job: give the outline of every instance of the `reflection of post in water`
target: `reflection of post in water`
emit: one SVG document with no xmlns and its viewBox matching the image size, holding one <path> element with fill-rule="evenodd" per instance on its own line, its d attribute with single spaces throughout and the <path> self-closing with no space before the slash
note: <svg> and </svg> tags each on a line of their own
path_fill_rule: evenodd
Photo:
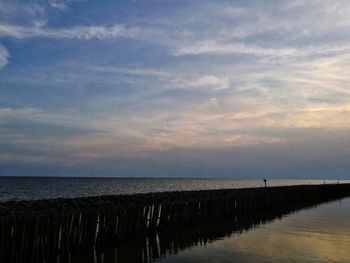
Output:
<svg viewBox="0 0 350 263">
<path fill-rule="evenodd" d="M 293 213 L 299 210 L 312 208 L 322 203 L 334 200 L 323 200 L 323 202 L 310 201 L 303 205 L 292 204 L 285 206 L 279 206 L 275 209 L 267 210 L 258 210 L 254 213 L 250 213 L 237 215 L 221 220 L 208 220 L 199 224 L 189 227 L 167 231 L 150 232 L 144 237 L 134 240 L 126 242 L 110 242 L 100 246 L 96 246 L 94 251 L 85 252 L 81 251 L 75 255 L 71 255 L 70 263 L 77 263 L 81 262 L 88 263 L 120 263 L 129 262 L 152 263 L 159 259 L 170 255 L 174 255 L 184 249 L 196 246 L 205 245 L 220 239 L 240 234 L 251 229 L 270 222 L 285 215 Z"/>
</svg>

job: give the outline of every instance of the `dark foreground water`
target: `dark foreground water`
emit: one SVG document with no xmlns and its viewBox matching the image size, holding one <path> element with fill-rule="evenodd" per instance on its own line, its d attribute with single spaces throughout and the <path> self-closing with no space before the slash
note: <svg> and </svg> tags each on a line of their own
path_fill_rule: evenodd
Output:
<svg viewBox="0 0 350 263">
<path fill-rule="evenodd" d="M 255 215 L 248 215 L 243 218 L 230 218 L 213 223 L 198 225 L 189 228 L 160 233 L 127 243 L 109 245 L 73 255 L 70 262 L 75 263 L 114 263 L 135 262 L 148 263 L 152 262 L 171 263 L 225 263 L 238 262 L 242 263 L 249 262 L 296 262 L 300 263 L 313 262 L 350 262 L 350 198 L 346 198 L 319 205 L 315 207 L 301 208 L 297 210 L 290 208 L 283 208 L 279 211 L 268 211 Z"/>
<path fill-rule="evenodd" d="M 262 187 L 264 184 L 262 180 L 217 179 L 195 179 L 173 178 L 61 178 L 39 177 L 0 177 L 0 201 L 13 200 L 28 200 L 48 198 L 71 197 L 91 196 L 121 194 L 146 193 L 153 192 L 170 191 L 199 190 L 233 188 Z M 337 183 L 337 180 L 268 180 L 266 185 L 274 186 L 333 183 Z M 350 180 L 341 180 L 340 183 L 350 182 Z"/>
</svg>

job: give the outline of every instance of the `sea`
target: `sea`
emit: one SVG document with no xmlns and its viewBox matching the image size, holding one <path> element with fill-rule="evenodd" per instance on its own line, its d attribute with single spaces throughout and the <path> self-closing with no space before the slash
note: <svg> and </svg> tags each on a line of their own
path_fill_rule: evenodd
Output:
<svg viewBox="0 0 350 263">
<path fill-rule="evenodd" d="M 0 201 L 9 201 L 45 199 L 58 198 L 67 198 L 91 196 L 128 194 L 173 191 L 182 191 L 201 190 L 263 187 L 265 182 L 261 179 L 250 180 L 244 179 L 214 179 L 192 178 L 94 178 L 62 177 L 0 177 Z M 271 179 L 266 182 L 267 186 L 307 185 L 314 184 L 350 183 L 350 180 L 289 180 L 285 179 L 281 180 Z"/>
<path fill-rule="evenodd" d="M 271 263 L 275 262 L 298 263 L 322 262 L 339 263 L 350 263 L 350 197 L 314 205 L 290 209 L 286 207 L 276 211 L 264 211 L 258 214 L 249 214 L 245 217 L 230 217 L 220 219 L 216 222 L 199 224 L 187 228 L 170 230 L 166 232 L 155 233 L 129 242 L 105 244 L 105 246 L 74 253 L 69 257 L 69 263 L 127 263 L 131 262 L 150 263 L 231 263 L 236 262 L 245 263 L 254 262 Z M 91 196 L 117 194 L 126 194 L 171 191 L 259 187 L 263 187 L 265 183 L 261 180 L 210 179 L 158 178 L 84 178 L 0 177 L 0 201 L 17 200 L 28 200 L 48 198 Z M 350 183 L 350 180 L 267 180 L 267 186 L 344 183 Z"/>
</svg>

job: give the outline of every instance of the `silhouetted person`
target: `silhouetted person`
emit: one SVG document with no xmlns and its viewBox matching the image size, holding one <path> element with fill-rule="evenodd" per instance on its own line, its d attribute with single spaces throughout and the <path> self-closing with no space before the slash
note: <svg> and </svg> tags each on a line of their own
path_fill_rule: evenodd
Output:
<svg viewBox="0 0 350 263">
<path fill-rule="evenodd" d="M 266 184 L 267 180 L 265 179 L 263 179 L 265 187 L 266 187 Z"/>
</svg>

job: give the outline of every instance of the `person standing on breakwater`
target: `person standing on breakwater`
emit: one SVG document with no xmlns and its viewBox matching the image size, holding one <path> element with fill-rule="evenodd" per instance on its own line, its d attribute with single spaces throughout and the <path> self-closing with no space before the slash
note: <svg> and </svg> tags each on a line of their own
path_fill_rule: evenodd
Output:
<svg viewBox="0 0 350 263">
<path fill-rule="evenodd" d="M 266 187 L 266 184 L 267 180 L 265 179 L 263 179 L 265 187 Z"/>
</svg>

